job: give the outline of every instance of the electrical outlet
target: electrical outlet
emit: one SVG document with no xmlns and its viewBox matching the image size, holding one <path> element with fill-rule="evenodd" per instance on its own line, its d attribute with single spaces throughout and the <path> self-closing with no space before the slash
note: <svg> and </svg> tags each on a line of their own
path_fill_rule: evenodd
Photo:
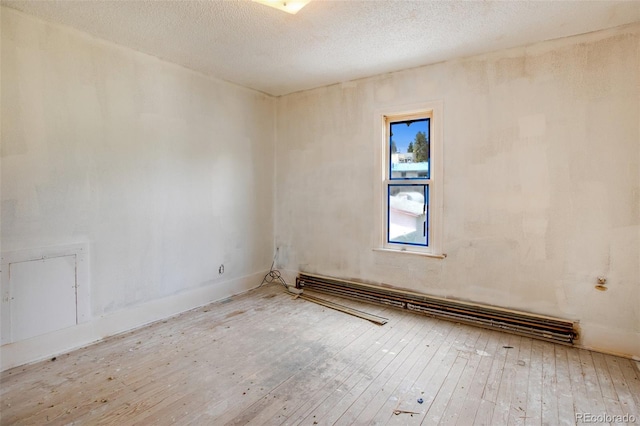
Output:
<svg viewBox="0 0 640 426">
<path fill-rule="evenodd" d="M 222 264 L 219 267 L 218 271 L 220 276 L 221 275 L 224 273 L 224 264 Z"/>
</svg>

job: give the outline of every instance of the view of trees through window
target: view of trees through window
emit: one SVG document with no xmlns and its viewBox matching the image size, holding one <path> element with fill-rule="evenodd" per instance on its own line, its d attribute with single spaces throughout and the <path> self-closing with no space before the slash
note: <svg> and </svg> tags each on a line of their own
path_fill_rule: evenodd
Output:
<svg viewBox="0 0 640 426">
<path fill-rule="evenodd" d="M 428 173 L 430 153 L 429 132 L 429 118 L 422 119 L 392 122 L 390 125 L 390 135 L 391 169 L 390 178 L 402 178 L 411 177 L 428 178 Z M 403 171 L 416 171 L 415 176 L 402 176 L 397 174 Z M 401 163 L 416 163 L 416 166 L 395 167 Z M 418 171 L 423 172 L 419 174 Z"/>
<path fill-rule="evenodd" d="M 389 179 L 395 183 L 388 185 L 387 200 L 388 211 L 387 242 L 428 246 L 428 201 L 429 185 L 427 181 L 430 177 L 430 118 L 421 118 L 411 120 L 399 121 L 393 121 L 389 123 Z"/>
</svg>

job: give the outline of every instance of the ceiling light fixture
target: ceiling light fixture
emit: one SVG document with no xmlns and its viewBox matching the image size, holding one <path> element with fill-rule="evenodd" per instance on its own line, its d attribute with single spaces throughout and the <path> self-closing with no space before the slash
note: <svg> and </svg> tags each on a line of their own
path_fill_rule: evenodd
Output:
<svg viewBox="0 0 640 426">
<path fill-rule="evenodd" d="M 295 14 L 311 1 L 311 0 L 262 0 L 253 0 L 254 2 L 266 5 L 277 9 L 291 14 Z"/>
</svg>

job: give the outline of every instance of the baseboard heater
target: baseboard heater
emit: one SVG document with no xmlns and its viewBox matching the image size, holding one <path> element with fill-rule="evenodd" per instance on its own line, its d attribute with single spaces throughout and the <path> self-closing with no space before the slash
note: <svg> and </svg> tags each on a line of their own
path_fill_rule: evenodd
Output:
<svg viewBox="0 0 640 426">
<path fill-rule="evenodd" d="M 423 314 L 430 316 L 502 331 L 561 344 L 572 345 L 577 337 L 576 324 L 572 321 L 490 306 L 430 296 L 409 291 L 357 282 L 303 273 L 300 273 L 296 280 L 296 287 L 311 290 L 357 300 L 386 305 Z"/>
</svg>

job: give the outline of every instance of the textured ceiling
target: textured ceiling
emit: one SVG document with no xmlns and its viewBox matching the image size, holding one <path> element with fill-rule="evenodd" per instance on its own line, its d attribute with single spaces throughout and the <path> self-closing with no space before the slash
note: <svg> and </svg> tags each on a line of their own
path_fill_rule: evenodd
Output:
<svg viewBox="0 0 640 426">
<path fill-rule="evenodd" d="M 332 1 L 314 0 L 294 16 L 250 1 L 136 1 L 72 0 L 24 1 L 1 0 L 1 4 L 47 20 L 69 26 L 103 39 L 144 52 L 224 80 L 274 95 L 278 95 L 465 56 L 603 29 L 633 22 L 640 21 L 640 1 L 482 1 Z"/>
</svg>

